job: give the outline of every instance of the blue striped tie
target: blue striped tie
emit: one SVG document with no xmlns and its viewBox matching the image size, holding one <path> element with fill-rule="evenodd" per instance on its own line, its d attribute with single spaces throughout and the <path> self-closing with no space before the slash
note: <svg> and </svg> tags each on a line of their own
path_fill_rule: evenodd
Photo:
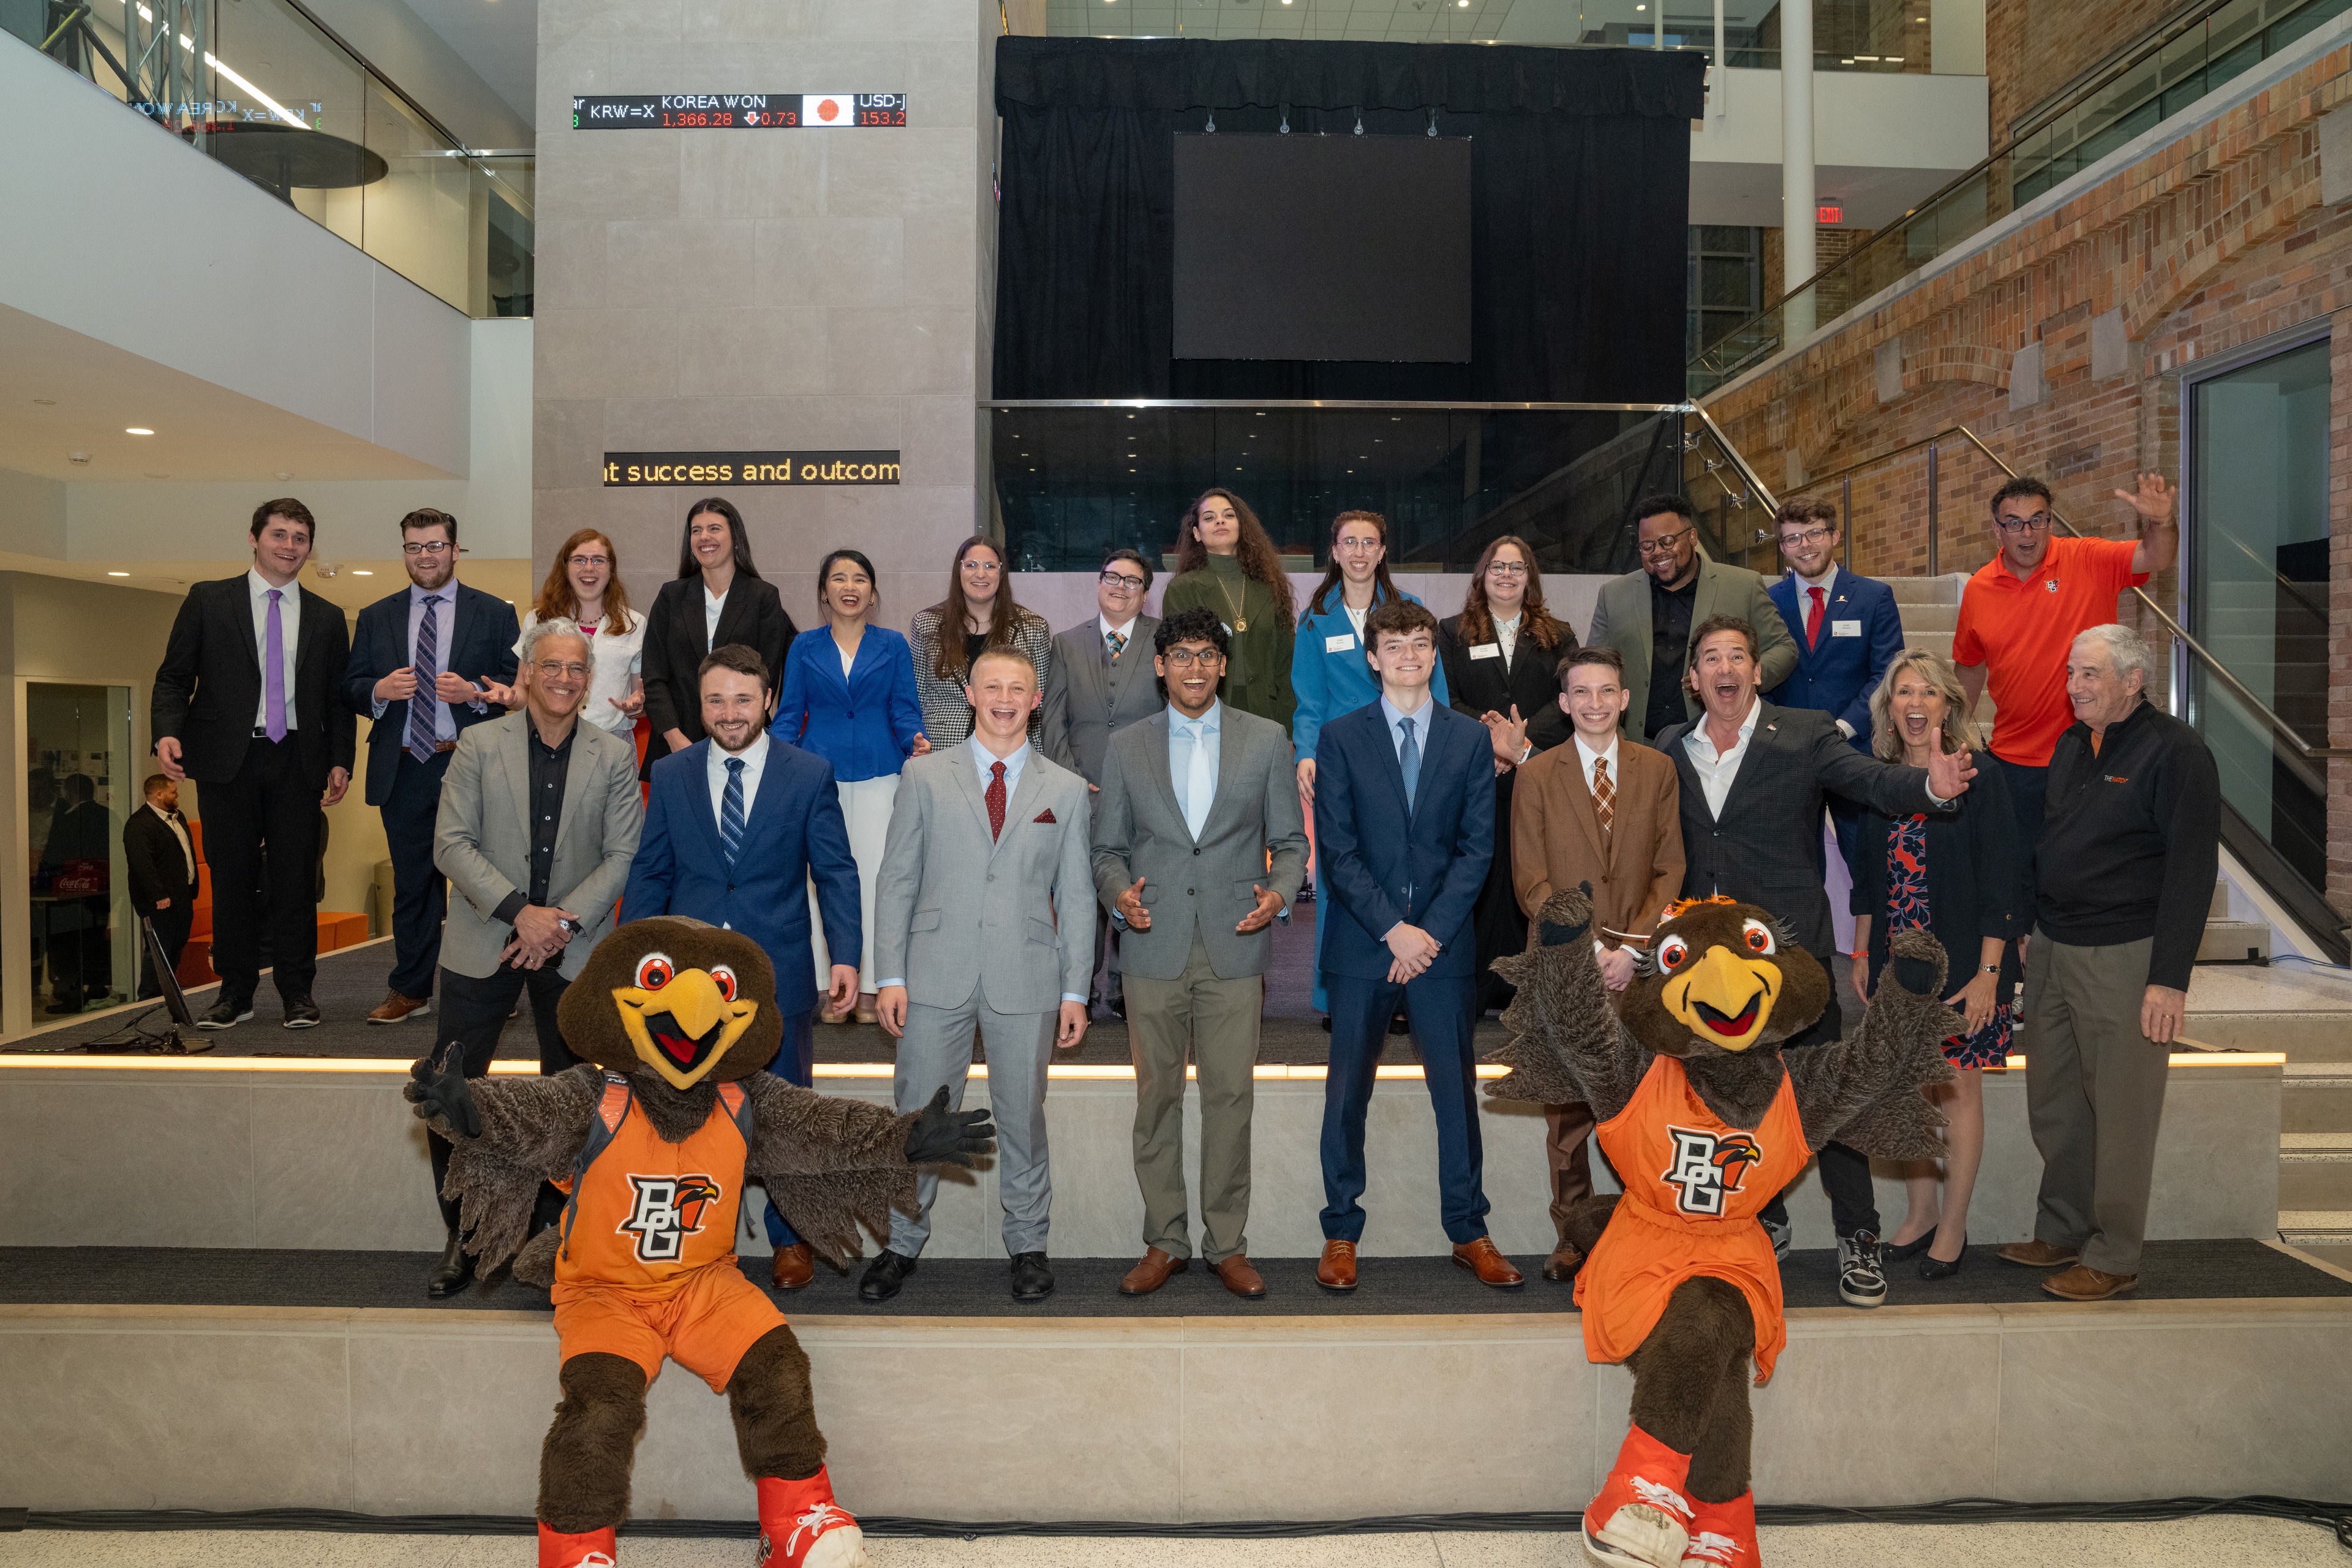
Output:
<svg viewBox="0 0 2352 1568">
<path fill-rule="evenodd" d="M 730 758 L 726 761 L 729 776 L 722 798 L 719 829 L 723 858 L 730 871 L 736 864 L 745 830 L 746 821 L 742 773 L 745 763 L 741 758 Z"/>
<path fill-rule="evenodd" d="M 438 674 L 436 607 L 443 599 L 436 594 L 425 599 L 412 665 L 416 683 L 415 694 L 409 700 L 407 713 L 407 750 L 421 763 L 430 763 L 437 749 L 440 704 L 436 689 Z"/>
</svg>

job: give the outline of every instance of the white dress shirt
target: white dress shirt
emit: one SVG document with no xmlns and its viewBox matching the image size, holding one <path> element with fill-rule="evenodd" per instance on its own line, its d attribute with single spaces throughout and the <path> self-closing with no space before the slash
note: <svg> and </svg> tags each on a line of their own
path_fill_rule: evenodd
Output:
<svg viewBox="0 0 2352 1568">
<path fill-rule="evenodd" d="M 1594 779 L 1594 763 L 1606 760 L 1612 785 L 1621 785 L 1620 764 L 1620 747 L 1616 736 L 1613 732 L 1605 752 L 1593 752 L 1580 732 L 1574 737 L 1585 784 L 1590 794 Z"/>
<path fill-rule="evenodd" d="M 1398 709 L 1383 692 L 1380 701 L 1384 718 L 1391 731 L 1391 743 L 1401 763 L 1404 737 L 1402 721 L 1409 719 L 1413 721 L 1412 735 L 1425 763 L 1427 757 L 1430 737 L 1430 721 L 1434 704 L 1425 694 L 1423 707 L 1411 712 Z"/>
<path fill-rule="evenodd" d="M 741 773 L 744 816 L 748 826 L 769 751 L 771 739 L 764 729 L 758 731 L 754 741 L 741 752 L 729 753 L 713 739 L 707 743 L 707 772 L 714 825 L 723 820 L 723 799 L 729 779 L 728 760 L 740 759 L 745 763 Z"/>
<path fill-rule="evenodd" d="M 1493 623 L 1496 642 L 1499 646 L 1505 663 L 1508 664 L 1514 659 L 1516 640 L 1523 622 L 1523 616 L 1516 616 L 1507 621 L 1496 619 Z"/>
<path fill-rule="evenodd" d="M 1719 820 L 1725 801 L 1751 741 L 1762 705 L 1760 698 L 1751 697 L 1750 706 L 1739 727 L 1737 742 L 1727 752 L 1718 752 L 1708 733 L 1711 717 L 1703 710 L 1699 720 L 1682 742 L 1700 778 L 1710 816 Z"/>
<path fill-rule="evenodd" d="M 173 833 L 182 850 L 189 883 L 193 887 L 197 879 L 196 867 L 191 839 L 181 819 L 173 814 L 163 810 L 149 801 L 146 806 L 163 819 Z"/>
<path fill-rule="evenodd" d="M 1196 842 L 1213 805 L 1217 773 L 1221 757 L 1222 702 L 1215 700 L 1199 721 L 1187 719 L 1171 704 L 1166 711 L 1170 729 L 1170 760 L 1171 780 L 1176 801 Z M 1192 798 L 1192 778 L 1196 752 L 1205 763 L 1205 798 L 1196 802 Z"/>
<path fill-rule="evenodd" d="M 1138 617 L 1130 617 L 1127 623 L 1115 626 L 1098 614 L 1098 627 L 1104 637 L 1106 651 L 1110 648 L 1109 635 L 1116 633 L 1122 638 L 1121 652 L 1132 647 L 1134 627 Z"/>
<path fill-rule="evenodd" d="M 296 697 L 296 658 L 299 637 L 300 596 L 295 582 L 289 581 L 280 592 L 279 609 L 285 704 L 285 721 L 289 731 L 297 727 Z M 257 659 L 267 647 L 268 595 L 273 586 L 254 568 L 247 573 Z M 268 721 L 268 686 L 265 673 L 254 719 L 255 729 L 264 728 Z"/>
<path fill-rule="evenodd" d="M 706 585 L 704 593 L 706 629 L 706 652 L 715 646 L 716 633 L 726 603 L 726 595 L 712 595 Z"/>
</svg>

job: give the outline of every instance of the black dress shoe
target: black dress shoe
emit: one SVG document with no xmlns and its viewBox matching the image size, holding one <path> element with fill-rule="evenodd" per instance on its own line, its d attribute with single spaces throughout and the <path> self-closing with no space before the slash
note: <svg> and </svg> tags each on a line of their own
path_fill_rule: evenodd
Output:
<svg viewBox="0 0 2352 1568">
<path fill-rule="evenodd" d="M 1926 1253 L 1932 1245 L 1936 1235 L 1935 1228 L 1906 1243 L 1885 1245 L 1882 1249 L 1885 1259 L 1890 1262 L 1906 1261 Z"/>
<path fill-rule="evenodd" d="M 1055 1283 L 1045 1252 L 1034 1251 L 1014 1255 L 1011 1260 L 1011 1288 L 1013 1300 L 1024 1303 L 1041 1301 L 1052 1293 Z"/>
<path fill-rule="evenodd" d="M 1925 1281 L 1938 1281 L 1954 1277 L 1960 1271 L 1965 1259 L 1967 1241 L 1964 1233 L 1962 1252 L 1959 1258 L 1948 1261 L 1937 1259 L 1929 1255 L 1920 1256 L 1917 1267 L 1919 1278 Z"/>
<path fill-rule="evenodd" d="M 1327 1035 L 1332 1033 L 1332 1023 L 1330 1017 L 1327 1015 L 1323 1015 L 1319 1020 L 1321 1031 Z"/>
<path fill-rule="evenodd" d="M 1411 1025 L 1406 1016 L 1400 1014 L 1391 1019 L 1387 1027 L 1388 1034 L 1392 1037 L 1408 1036 L 1411 1032 Z"/>
<path fill-rule="evenodd" d="M 1115 1016 L 1122 1021 L 1127 1020 L 1129 1014 L 1126 1000 L 1122 994 L 1112 997 L 1108 1004 L 1109 1012 Z"/>
<path fill-rule="evenodd" d="M 240 998 L 222 995 L 211 1009 L 198 1017 L 197 1024 L 198 1028 L 211 1030 L 226 1029 L 255 1016 L 250 996 Z"/>
<path fill-rule="evenodd" d="M 917 1269 L 917 1259 L 885 1248 L 864 1271 L 858 1289 L 859 1300 L 876 1305 L 888 1300 L 899 1294 L 904 1279 Z"/>
<path fill-rule="evenodd" d="M 428 1298 L 436 1300 L 447 1299 L 462 1291 L 476 1275 L 476 1258 L 464 1250 L 461 1237 L 452 1232 L 439 1260 L 428 1276 L 426 1292 Z"/>
<path fill-rule="evenodd" d="M 285 999 L 283 1003 L 284 1019 L 282 1026 L 288 1029 L 302 1029 L 317 1026 L 322 1020 L 320 1010 L 310 995 L 306 994 L 297 997 Z"/>
</svg>

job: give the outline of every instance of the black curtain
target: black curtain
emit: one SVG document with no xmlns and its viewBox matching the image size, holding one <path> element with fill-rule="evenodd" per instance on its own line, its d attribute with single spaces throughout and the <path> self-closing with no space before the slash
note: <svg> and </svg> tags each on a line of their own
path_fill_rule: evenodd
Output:
<svg viewBox="0 0 2352 1568">
<path fill-rule="evenodd" d="M 1677 401 L 1682 397 L 1689 121 L 1702 113 L 1703 58 L 1682 51 L 1254 40 L 1233 41 L 1004 37 L 998 41 L 995 95 L 1003 124 L 993 384 L 996 397 L 1308 397 L 1507 401 Z M 1267 132 L 1286 119 L 1296 133 L 1426 134 L 1433 110 L 1439 133 L 1473 138 L 1472 361 L 1466 365 L 1172 359 L 1173 135 L 1204 130 Z"/>
</svg>

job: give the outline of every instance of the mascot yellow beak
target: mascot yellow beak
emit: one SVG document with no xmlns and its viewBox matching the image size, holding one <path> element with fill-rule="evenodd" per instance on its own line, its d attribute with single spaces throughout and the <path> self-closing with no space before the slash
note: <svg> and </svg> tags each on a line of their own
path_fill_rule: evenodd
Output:
<svg viewBox="0 0 2352 1568">
<path fill-rule="evenodd" d="M 1699 1038 L 1730 1052 L 1745 1051 L 1762 1036 L 1783 978 L 1777 965 L 1766 960 L 1741 957 L 1724 944 L 1710 945 L 1696 962 L 1675 974 L 1664 984 L 1661 998 L 1665 1007 Z"/>
<path fill-rule="evenodd" d="M 708 971 L 694 968 L 678 973 L 657 990 L 625 985 L 612 992 L 625 1031 L 637 1056 L 678 1090 L 689 1089 L 704 1077 L 750 1026 L 759 1008 L 751 999 L 730 1000 Z"/>
</svg>

